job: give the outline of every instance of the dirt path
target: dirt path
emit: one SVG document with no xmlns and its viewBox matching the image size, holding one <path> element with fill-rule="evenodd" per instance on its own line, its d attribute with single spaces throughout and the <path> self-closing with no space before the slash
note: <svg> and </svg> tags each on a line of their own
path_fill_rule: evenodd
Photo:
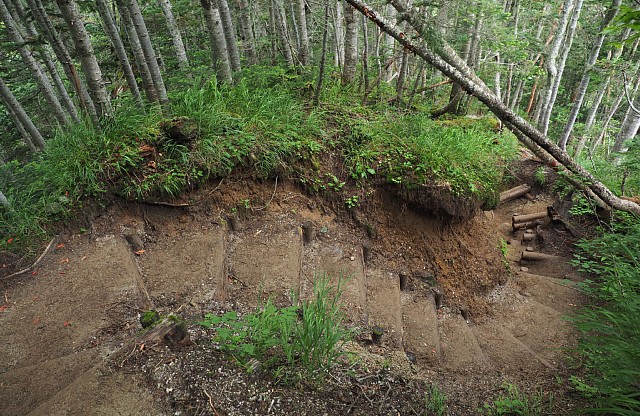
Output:
<svg viewBox="0 0 640 416">
<path fill-rule="evenodd" d="M 0 315 L 0 413 L 8 415 L 49 414 L 126 414 L 130 415 L 173 414 L 175 408 L 190 414 L 264 414 L 268 405 L 270 414 L 317 414 L 332 410 L 343 413 L 346 405 L 356 414 L 393 414 L 420 406 L 426 381 L 437 383 L 448 394 L 450 415 L 472 413 L 489 397 L 495 396 L 502 379 L 528 387 L 564 391 L 567 386 L 553 385 L 553 377 L 564 372 L 561 349 L 570 345 L 575 336 L 563 316 L 581 302 L 581 295 L 570 284 L 579 279 L 564 263 L 569 252 L 563 244 L 570 237 L 561 225 L 544 223 L 537 238 L 522 245 L 522 232 L 511 232 L 511 216 L 544 211 L 551 201 L 518 199 L 464 222 L 450 222 L 420 213 L 380 190 L 358 216 L 359 225 L 288 184 L 261 184 L 229 181 L 218 188 L 204 189 L 191 196 L 192 206 L 184 208 L 157 206 L 112 206 L 96 219 L 88 233 L 58 237 L 55 248 L 34 272 L 4 282 L 6 302 Z M 247 380 L 244 374 L 213 352 L 201 329 L 191 327 L 191 337 L 197 344 L 177 351 L 132 342 L 140 335 L 139 313 L 151 308 L 195 321 L 206 312 L 255 307 L 259 293 L 270 295 L 281 305 L 290 304 L 292 291 L 308 297 L 316 271 L 350 275 L 343 299 L 345 311 L 353 327 L 383 326 L 383 345 L 372 345 L 365 335 L 350 347 L 360 352 L 370 371 L 391 364 L 393 377 L 384 380 L 390 386 L 405 379 L 403 389 L 382 391 L 352 382 L 320 392 L 286 390 L 258 377 Z M 528 245 L 530 250 L 561 255 L 554 259 L 522 265 L 519 258 Z M 565 414 L 573 404 L 562 397 L 556 404 L 557 414 Z M 313 224 L 313 240 L 305 244 L 301 224 Z M 500 250 L 500 238 L 508 242 L 508 274 Z M 253 385 L 262 399 L 250 400 Z M 401 291 L 400 273 L 409 277 Z M 444 293 L 444 300 L 434 297 L 437 291 Z"/>
</svg>

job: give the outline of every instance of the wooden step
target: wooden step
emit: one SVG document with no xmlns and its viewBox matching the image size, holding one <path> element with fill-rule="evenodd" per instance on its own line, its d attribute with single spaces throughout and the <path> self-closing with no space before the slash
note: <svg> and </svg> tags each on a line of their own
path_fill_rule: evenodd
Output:
<svg viewBox="0 0 640 416">
<path fill-rule="evenodd" d="M 373 270 L 368 270 L 367 279 L 367 308 L 369 312 L 369 326 L 378 326 L 384 329 L 383 342 L 386 346 L 396 349 L 402 349 L 402 333 L 403 327 L 398 276 L 396 272 Z"/>
<path fill-rule="evenodd" d="M 569 280 L 563 280 L 551 277 L 522 272 L 517 272 L 513 278 L 515 284 L 520 288 L 519 293 L 524 296 L 530 296 L 536 301 L 557 310 L 567 314 L 574 312 L 579 305 L 586 299 L 575 283 Z"/>
<path fill-rule="evenodd" d="M 226 232 L 223 226 L 215 226 L 209 229 L 197 231 L 186 231 L 182 233 L 174 241 L 163 241 L 147 244 L 144 254 L 137 258 L 143 272 L 145 284 L 151 298 L 181 298 L 183 302 L 198 300 L 202 298 L 216 299 L 223 299 L 226 274 L 225 256 L 226 258 L 225 237 Z"/>
<path fill-rule="evenodd" d="M 439 364 L 441 360 L 441 347 L 440 338 L 438 332 L 438 319 L 433 294 L 429 292 L 427 295 L 409 292 L 411 293 L 402 293 L 402 304 L 403 338 L 405 350 L 416 355 L 418 365 L 432 367 Z"/>
<path fill-rule="evenodd" d="M 484 352 L 469 325 L 459 314 L 450 314 L 443 317 L 440 321 L 439 331 L 444 364 L 447 369 L 454 372 L 464 372 L 484 370 L 492 368 L 491 362 Z"/>
</svg>

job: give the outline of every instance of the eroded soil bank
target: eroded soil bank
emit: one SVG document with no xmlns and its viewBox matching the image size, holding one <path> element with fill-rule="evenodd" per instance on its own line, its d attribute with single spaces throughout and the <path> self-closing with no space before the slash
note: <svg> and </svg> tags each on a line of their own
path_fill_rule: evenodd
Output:
<svg viewBox="0 0 640 416">
<path fill-rule="evenodd" d="M 114 204 L 94 217 L 84 231 L 58 236 L 52 249 L 34 271 L 2 281 L 5 300 L 0 317 L 0 396 L 4 414 L 306 414 L 425 414 L 425 393 L 432 383 L 447 396 L 448 414 L 471 414 L 501 393 L 504 380 L 515 384 L 528 393 L 542 392 L 546 414 L 566 414 L 577 405 L 567 381 L 567 369 L 561 349 L 572 345 L 574 332 L 562 316 L 582 301 L 570 282 L 580 280 L 565 263 L 573 236 L 563 225 L 546 219 L 533 226 L 539 231 L 534 239 L 522 244 L 523 230 L 512 232 L 511 215 L 537 213 L 553 203 L 546 195 L 533 193 L 531 200 L 520 198 L 465 219 L 431 213 L 404 201 L 388 189 L 374 188 L 359 206 L 350 210 L 326 198 L 310 195 L 288 181 L 257 182 L 237 175 L 210 184 L 169 204 Z M 342 300 L 349 325 L 357 334 L 345 348 L 350 352 L 323 386 L 288 387 L 260 370 L 249 374 L 211 344 L 211 334 L 196 324 L 205 313 L 250 312 L 258 305 L 260 293 L 283 306 L 292 303 L 292 292 L 309 297 L 315 273 L 350 275 Z M 138 318 L 148 308 L 182 317 L 188 324 L 190 342 L 145 338 Z M 524 265 L 519 257 L 527 249 L 560 257 Z M 371 326 L 382 326 L 385 331 L 381 345 L 371 343 Z M 408 277 L 401 288 L 400 275 Z"/>
</svg>

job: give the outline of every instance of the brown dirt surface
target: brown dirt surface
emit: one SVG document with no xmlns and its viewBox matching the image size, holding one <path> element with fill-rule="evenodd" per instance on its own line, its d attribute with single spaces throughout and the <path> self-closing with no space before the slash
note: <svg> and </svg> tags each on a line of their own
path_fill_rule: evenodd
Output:
<svg viewBox="0 0 640 416">
<path fill-rule="evenodd" d="M 373 189 L 360 207 L 350 211 L 326 198 L 307 194 L 290 181 L 259 182 L 236 176 L 206 186 L 169 204 L 113 204 L 94 219 L 88 232 L 57 236 L 52 249 L 32 272 L 1 280 L 5 299 L 0 316 L 0 404 L 5 415 L 48 414 L 154 414 L 220 415 L 425 414 L 425 393 L 432 384 L 447 396 L 447 415 L 472 414 L 499 395 L 504 380 L 518 385 L 524 392 L 555 396 L 544 414 L 567 414 L 580 403 L 567 382 L 569 372 L 561 348 L 574 345 L 574 331 L 563 317 L 581 303 L 582 295 L 572 284 L 581 277 L 565 264 L 573 237 L 562 224 L 545 219 L 535 226 L 536 239 L 522 244 L 523 231 L 511 231 L 511 215 L 539 212 L 554 202 L 541 193 L 531 201 L 521 198 L 465 219 L 427 213 L 383 188 Z M 249 373 L 211 341 L 214 332 L 197 325 L 205 313 L 221 314 L 232 309 L 243 315 L 254 310 L 261 296 L 271 296 L 277 305 L 288 306 L 296 296 L 309 298 L 315 274 L 348 275 L 342 300 L 348 326 L 355 331 L 355 339 L 342 347 L 346 353 L 324 384 L 287 385 L 259 367 Z M 190 342 L 174 344 L 147 339 L 138 319 L 148 308 L 186 320 Z M 525 264 L 519 258 L 526 249 L 561 257 Z M 375 325 L 385 329 L 381 344 L 372 344 L 371 329 Z M 312 227 L 311 241 L 304 241 L 302 225 Z M 408 275 L 406 287 L 401 291 L 399 274 Z M 443 305 L 436 304 L 435 292 L 444 293 Z M 506 242 L 506 258 L 501 251 L 501 241 Z"/>
</svg>

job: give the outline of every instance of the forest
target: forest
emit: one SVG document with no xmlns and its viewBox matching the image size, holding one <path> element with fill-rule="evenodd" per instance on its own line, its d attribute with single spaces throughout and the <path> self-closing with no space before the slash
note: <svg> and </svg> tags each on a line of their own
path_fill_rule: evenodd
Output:
<svg viewBox="0 0 640 416">
<path fill-rule="evenodd" d="M 591 276 L 581 288 L 591 301 L 572 317 L 581 341 L 570 354 L 576 367 L 570 383 L 586 404 L 585 413 L 630 414 L 640 413 L 640 149 L 640 4 L 637 0 L 471 1 L 415 0 L 199 0 L 0 0 L 0 255 L 35 257 L 58 228 L 116 199 L 140 203 L 168 201 L 239 169 L 250 169 L 256 181 L 293 178 L 311 193 L 339 193 L 347 210 L 364 202 L 367 193 L 343 193 L 343 187 L 368 181 L 410 187 L 442 183 L 455 202 L 443 202 L 445 212 L 459 216 L 494 207 L 508 177 L 508 165 L 526 151 L 559 176 L 555 191 L 572 199 L 571 215 L 590 226 L 590 235 L 576 243 L 573 265 Z M 339 153 L 347 176 L 341 179 L 323 169 L 327 155 Z"/>
</svg>

